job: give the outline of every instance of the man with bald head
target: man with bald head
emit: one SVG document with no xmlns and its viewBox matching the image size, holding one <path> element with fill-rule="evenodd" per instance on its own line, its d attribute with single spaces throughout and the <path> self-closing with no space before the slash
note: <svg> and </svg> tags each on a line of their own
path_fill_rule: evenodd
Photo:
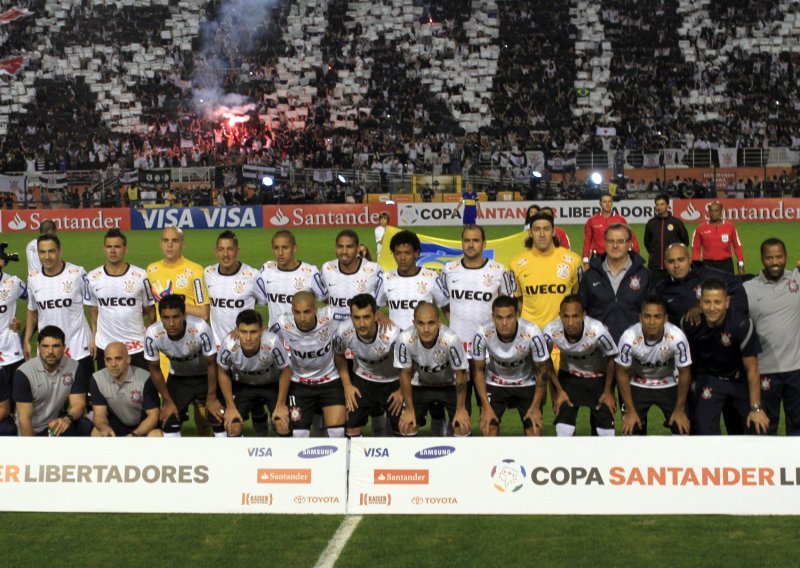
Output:
<svg viewBox="0 0 800 568">
<path fill-rule="evenodd" d="M 90 389 L 93 406 L 93 437 L 159 437 L 164 434 L 157 427 L 160 404 L 158 394 L 147 371 L 138 367 L 131 366 L 131 358 L 124 343 L 120 342 L 112 342 L 107 345 L 104 351 L 104 368 L 93 374 L 90 383 Z"/>
<path fill-rule="evenodd" d="M 301 291 L 292 296 L 292 314 L 280 314 L 276 325 L 271 328 L 290 348 L 289 366 L 281 375 L 278 392 L 278 399 L 273 415 L 276 431 L 282 432 L 286 424 L 290 424 L 293 437 L 309 437 L 315 410 L 321 407 L 329 438 L 344 438 L 345 431 L 346 411 L 343 380 L 351 387 L 346 360 L 343 356 L 335 353 L 333 347 L 334 336 L 338 326 L 329 306 L 318 308 L 314 294 L 307 291 Z"/>
</svg>

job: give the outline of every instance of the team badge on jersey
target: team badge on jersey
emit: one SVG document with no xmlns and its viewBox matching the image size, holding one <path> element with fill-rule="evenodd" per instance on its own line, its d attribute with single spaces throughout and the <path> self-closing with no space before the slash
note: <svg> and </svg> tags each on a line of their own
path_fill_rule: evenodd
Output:
<svg viewBox="0 0 800 568">
<path fill-rule="evenodd" d="M 761 390 L 763 391 L 767 391 L 771 390 L 771 386 L 772 378 L 770 377 L 765 377 L 767 376 L 761 378 Z"/>
<path fill-rule="evenodd" d="M 135 291 L 136 285 L 135 281 L 131 280 L 127 280 L 123 282 L 123 286 L 122 286 L 125 293 L 131 294 Z"/>
<path fill-rule="evenodd" d="M 721 344 L 725 347 L 729 347 L 731 344 L 731 337 L 729 333 L 722 333 L 721 336 Z"/>
<path fill-rule="evenodd" d="M 434 360 L 439 364 L 443 364 L 447 359 L 447 352 L 443 350 L 439 349 L 435 349 L 433 353 Z"/>
<path fill-rule="evenodd" d="M 64 386 L 72 386 L 74 382 L 74 377 L 73 373 L 64 373 L 62 377 L 62 382 Z"/>
<path fill-rule="evenodd" d="M 233 291 L 237 294 L 242 294 L 245 290 L 246 286 L 244 281 L 240 280 L 235 280 L 233 286 Z"/>
<path fill-rule="evenodd" d="M 494 281 L 492 275 L 487 273 L 483 275 L 483 285 L 489 288 L 493 287 Z"/>
<path fill-rule="evenodd" d="M 518 358 L 524 357 L 527 351 L 527 343 L 523 344 L 519 344 L 515 345 L 515 351 Z"/>
<path fill-rule="evenodd" d="M 788 286 L 789 292 L 794 294 L 798 293 L 799 290 L 800 292 L 800 286 L 796 280 L 793 279 L 789 281 Z"/>
<path fill-rule="evenodd" d="M 295 290 L 301 291 L 304 289 L 304 285 L 305 281 L 303 277 L 295 277 L 293 282 L 293 286 Z"/>
<path fill-rule="evenodd" d="M 638 276 L 632 276 L 630 280 L 629 286 L 632 290 L 637 291 L 641 289 L 641 278 Z"/>
<path fill-rule="evenodd" d="M 712 388 L 710 387 L 703 387 L 702 393 L 701 395 L 703 399 L 708 400 L 712 398 Z"/>
<path fill-rule="evenodd" d="M 328 341 L 328 340 L 330 336 L 330 331 L 328 327 L 323 327 L 325 328 L 320 329 L 318 334 L 321 341 Z"/>
<path fill-rule="evenodd" d="M 132 403 L 141 403 L 143 399 L 143 396 L 142 391 L 138 390 L 132 390 L 130 394 L 130 398 Z"/>
<path fill-rule="evenodd" d="M 363 293 L 367 291 L 367 280 L 365 279 L 358 279 L 355 283 L 356 290 L 360 293 Z"/>
<path fill-rule="evenodd" d="M 417 290 L 419 294 L 424 295 L 428 293 L 428 287 L 426 282 L 420 281 L 418 282 L 417 283 Z"/>
<path fill-rule="evenodd" d="M 565 264 L 557 264 L 557 276 L 562 279 L 568 279 L 570 272 L 570 267 Z"/>
<path fill-rule="evenodd" d="M 186 275 L 185 274 L 181 274 L 177 276 L 176 281 L 176 286 L 179 288 L 183 288 L 187 286 L 188 284 L 188 279 Z"/>
<path fill-rule="evenodd" d="M 9 290 L 7 289 L 0 289 L 0 299 L 1 301 L 5 301 L 9 298 L 10 294 Z"/>
<path fill-rule="evenodd" d="M 62 290 L 63 293 L 68 294 L 72 291 L 73 287 L 73 285 L 71 281 L 63 281 L 61 286 Z"/>
<path fill-rule="evenodd" d="M 376 345 L 373 349 L 376 354 L 379 358 L 383 356 L 387 351 L 387 350 L 384 346 L 380 345 Z"/>
</svg>

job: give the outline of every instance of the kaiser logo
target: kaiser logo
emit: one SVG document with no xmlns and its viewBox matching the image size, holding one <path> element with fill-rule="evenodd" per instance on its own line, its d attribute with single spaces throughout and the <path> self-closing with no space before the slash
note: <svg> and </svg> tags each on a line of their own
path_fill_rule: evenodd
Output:
<svg viewBox="0 0 800 568">
<path fill-rule="evenodd" d="M 429 470 L 425 469 L 374 469 L 374 484 L 379 485 L 391 484 L 398 485 L 429 485 Z"/>
<path fill-rule="evenodd" d="M 243 492 L 241 495 L 241 505 L 244 506 L 260 505 L 271 506 L 273 503 L 273 497 L 272 493 L 262 494 L 254 494 Z"/>
<path fill-rule="evenodd" d="M 519 491 L 523 486 L 526 475 L 526 471 L 524 467 L 512 459 L 504 459 L 503 461 L 492 468 L 491 475 L 495 489 L 502 493 L 513 493 Z"/>
<path fill-rule="evenodd" d="M 7 224 L 7 228 L 17 231 L 21 231 L 27 228 L 27 222 L 21 218 L 18 212 L 11 221 Z"/>
<path fill-rule="evenodd" d="M 702 214 L 695 208 L 693 203 L 690 202 L 688 206 L 680 215 L 681 218 L 686 221 L 695 221 L 701 218 Z"/>
<path fill-rule="evenodd" d="M 418 459 L 434 459 L 448 456 L 456 451 L 455 447 L 451 446 L 435 446 L 429 447 L 416 452 L 415 457 Z"/>
<path fill-rule="evenodd" d="M 276 213 L 269 219 L 270 223 L 275 226 L 284 226 L 290 223 L 290 219 L 283 213 L 281 209 L 278 209 Z"/>
<path fill-rule="evenodd" d="M 264 468 L 257 469 L 257 483 L 262 484 L 310 484 L 312 479 L 312 469 Z"/>
<path fill-rule="evenodd" d="M 323 445 L 307 448 L 302 450 L 297 454 L 299 458 L 308 459 L 314 459 L 328 456 L 337 452 L 338 450 L 337 446 L 327 445 Z"/>
<path fill-rule="evenodd" d="M 392 497 L 390 493 L 377 495 L 376 494 L 360 493 L 359 496 L 359 506 L 381 505 L 386 506 L 391 506 Z"/>
</svg>

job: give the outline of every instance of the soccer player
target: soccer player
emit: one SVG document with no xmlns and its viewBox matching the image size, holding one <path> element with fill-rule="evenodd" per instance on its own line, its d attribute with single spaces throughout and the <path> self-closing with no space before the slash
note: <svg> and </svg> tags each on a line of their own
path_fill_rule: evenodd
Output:
<svg viewBox="0 0 800 568">
<path fill-rule="evenodd" d="M 776 238 L 769 238 L 761 243 L 761 259 L 764 268 L 756 277 L 744 284 L 750 307 L 750 316 L 755 324 L 762 350 L 758 358 L 759 371 L 761 375 L 761 399 L 770 422 L 768 433 L 773 435 L 777 433 L 780 417 L 781 400 L 786 417 L 786 434 L 792 436 L 800 435 L 800 332 L 800 269 L 796 268 L 791 272 L 786 272 L 787 256 L 785 242 Z"/>
<path fill-rule="evenodd" d="M 479 326 L 472 342 L 472 362 L 474 366 L 473 379 L 478 399 L 481 405 L 480 430 L 484 436 L 499 436 L 500 422 L 510 402 L 518 409 L 526 436 L 541 435 L 543 422 L 541 407 L 545 398 L 549 355 L 545 340 L 540 330 L 535 324 L 519 319 L 518 305 L 515 299 L 509 296 L 499 296 L 492 304 L 492 323 Z"/>
<path fill-rule="evenodd" d="M 278 336 L 265 328 L 261 314 L 252 309 L 242 310 L 236 317 L 235 322 L 236 338 L 227 333 L 222 339 L 220 350 L 217 357 L 219 386 L 225 402 L 224 425 L 228 436 L 237 437 L 242 435 L 243 422 L 251 411 L 262 409 L 265 403 L 271 413 L 277 404 L 280 373 L 289 366 L 289 357 Z M 289 426 L 287 422 L 276 423 L 279 435 L 289 435 Z"/>
<path fill-rule="evenodd" d="M 47 325 L 39 330 L 37 356 L 28 360 L 18 368 L 14 377 L 12 398 L 16 408 L 17 425 L 21 436 L 90 436 L 92 428 L 91 422 L 85 418 L 87 383 L 83 368 L 76 360 L 66 356 L 66 345 L 64 332 L 55 325 Z"/>
<path fill-rule="evenodd" d="M 343 438 L 345 433 L 346 411 L 343 381 L 350 381 L 346 371 L 347 364 L 344 358 L 334 355 L 333 340 L 338 323 L 329 307 L 317 308 L 315 297 L 311 292 L 303 291 L 294 294 L 292 301 L 292 315 L 280 315 L 278 322 L 278 334 L 291 351 L 289 372 L 283 372 L 280 379 L 278 397 L 272 420 L 277 425 L 291 423 L 293 437 L 308 438 L 315 410 L 321 407 L 329 438 Z"/>
<path fill-rule="evenodd" d="M 660 298 L 652 296 L 646 299 L 641 308 L 639 322 L 624 331 L 619 342 L 619 354 L 616 359 L 617 383 L 624 405 L 622 434 L 627 435 L 637 435 L 646 431 L 645 426 L 649 409 L 655 404 L 664 413 L 665 423 L 675 434 L 689 434 L 690 424 L 686 409 L 687 399 L 691 382 L 690 368 L 692 364 L 688 341 L 680 328 L 667 322 L 667 304 Z"/>
<path fill-rule="evenodd" d="M 337 330 L 334 339 L 334 351 L 342 357 L 348 351 L 354 354 L 354 362 L 352 374 L 347 370 L 350 380 L 345 383 L 345 399 L 347 403 L 348 414 L 346 424 L 347 437 L 357 437 L 361 436 L 372 409 L 376 407 L 388 414 L 393 434 L 399 435 L 398 422 L 403 403 L 403 399 L 399 386 L 399 372 L 394 368 L 393 361 L 395 345 L 401 329 L 396 326 L 391 326 L 383 331 L 379 330 L 376 316 L 378 308 L 375 298 L 368 294 L 358 294 L 350 300 L 351 320 L 342 324 Z"/>
<path fill-rule="evenodd" d="M 649 254 L 648 264 L 652 277 L 654 285 L 668 277 L 665 260 L 665 254 L 668 247 L 674 243 L 681 243 L 688 246 L 689 242 L 688 232 L 681 219 L 671 214 L 669 207 L 669 196 L 665 194 L 659 194 L 655 199 L 655 216 L 647 222 L 644 235 L 644 245 Z"/>
<path fill-rule="evenodd" d="M 28 274 L 35 272 L 40 272 L 42 266 L 38 252 L 38 237 L 31 240 L 26 246 L 26 256 L 28 268 Z M 57 232 L 57 228 L 55 222 L 49 219 L 44 219 L 39 226 L 39 236 L 47 235 L 51 236 L 55 236 Z"/>
<path fill-rule="evenodd" d="M 145 340 L 145 357 L 148 362 L 152 382 L 164 401 L 159 416 L 165 437 L 181 437 L 181 424 L 191 403 L 197 401 L 207 406 L 207 416 L 215 437 L 226 437 L 222 421 L 222 407 L 218 396 L 216 352 L 211 329 L 203 319 L 187 314 L 187 307 L 182 295 L 171 294 L 161 297 L 158 308 L 161 319 L 147 328 Z M 165 379 L 159 363 L 161 354 L 169 360 L 169 382 Z"/>
<path fill-rule="evenodd" d="M 702 283 L 700 304 L 702 312 L 700 324 L 693 324 L 684 318 L 680 324 L 688 339 L 694 361 L 693 372 L 694 417 L 697 433 L 701 435 L 717 435 L 721 433 L 719 421 L 726 400 L 731 400 L 739 416 L 741 430 L 752 427 L 756 433 L 767 433 L 770 420 L 761 407 L 761 384 L 757 360 L 761 345 L 752 320 L 738 311 L 730 309 L 730 300 L 725 282 L 716 278 L 711 278 Z"/>
<path fill-rule="evenodd" d="M 543 335 L 551 352 L 556 346 L 561 354 L 552 381 L 555 393 L 553 399 L 557 436 L 574 436 L 579 407 L 585 407 L 589 409 L 599 436 L 615 436 L 613 416 L 617 406 L 612 392 L 614 373 L 614 357 L 617 353 L 617 348 L 606 327 L 599 321 L 587 316 L 580 296 L 571 293 L 561 301 L 558 316 L 544 327 Z"/>
<path fill-rule="evenodd" d="M 480 211 L 479 194 L 476 192 L 472 183 L 468 183 L 455 210 L 457 216 L 462 206 L 464 206 L 464 211 L 462 221 L 464 226 L 473 225 L 477 224 L 477 216 Z"/>
<path fill-rule="evenodd" d="M 421 301 L 433 302 L 440 308 L 448 303 L 447 293 L 443 290 L 437 274 L 432 270 L 416 266 L 421 252 L 421 244 L 418 236 L 413 232 L 405 230 L 393 235 L 389 246 L 398 268 L 386 274 L 384 282 L 376 299 L 378 305 L 389 305 L 389 318 L 403 331 L 413 324 L 413 312 L 416 305 Z"/>
<path fill-rule="evenodd" d="M 95 331 L 95 341 L 96 349 L 95 358 L 98 369 L 103 369 L 105 362 L 104 350 L 109 343 L 120 341 L 126 346 L 131 357 L 131 364 L 142 369 L 147 369 L 147 364 L 144 358 L 144 340 L 145 328 L 156 320 L 155 308 L 145 270 L 124 261 L 127 253 L 127 238 L 119 229 L 113 228 L 108 231 L 104 238 L 104 254 L 107 262 L 88 273 L 88 297 L 86 304 L 92 307 L 90 311 Z"/>
<path fill-rule="evenodd" d="M 210 322 L 218 351 L 223 340 L 236 326 L 236 318 L 242 310 L 254 310 L 256 303 L 267 304 L 266 290 L 261 272 L 238 260 L 239 250 L 238 238 L 232 231 L 226 230 L 219 235 L 216 242 L 215 252 L 218 263 L 204 268 L 204 279 L 210 302 Z"/>
<path fill-rule="evenodd" d="M 320 271 L 323 282 L 328 294 L 328 304 L 331 309 L 331 313 L 336 322 L 346 321 L 350 317 L 348 301 L 357 294 L 368 293 L 376 297 L 380 297 L 384 276 L 381 267 L 376 263 L 360 258 L 357 253 L 359 241 L 359 237 L 355 231 L 348 229 L 340 231 L 336 238 L 336 253 L 337 259 L 326 262 L 322 267 Z M 379 312 L 379 324 L 383 327 L 386 323 L 385 315 Z"/>
<path fill-rule="evenodd" d="M 125 343 L 119 342 L 109 342 L 104 351 L 105 361 L 103 367 L 91 376 L 90 383 L 94 428 L 91 436 L 100 437 L 160 437 L 164 434 L 157 428 L 159 415 L 160 403 L 158 393 L 151 380 L 149 372 L 137 366 L 132 366 L 132 358 Z"/>
<path fill-rule="evenodd" d="M 272 249 L 275 260 L 265 262 L 261 270 L 266 293 L 269 312 L 269 322 L 271 326 L 277 323 L 279 316 L 284 314 L 291 315 L 292 298 L 295 293 L 301 291 L 311 291 L 318 300 L 323 300 L 327 298 L 327 290 L 317 267 L 296 259 L 297 247 L 295 236 L 289 230 L 280 230 L 273 235 L 271 242 Z"/>
<path fill-rule="evenodd" d="M 692 238 L 692 261 L 698 261 L 702 258 L 706 266 L 714 268 L 730 274 L 734 274 L 732 262 L 732 248 L 738 260 L 738 274 L 744 274 L 744 256 L 740 238 L 734 225 L 729 221 L 723 219 L 723 207 L 720 202 L 714 201 L 707 206 L 709 219 L 697 227 Z"/>
<path fill-rule="evenodd" d="M 28 293 L 28 308 L 23 347 L 26 359 L 31 359 L 30 342 L 36 330 L 52 325 L 62 330 L 67 338 L 65 355 L 77 361 L 87 379 L 94 371 L 93 359 L 94 343 L 93 336 L 84 314 L 84 303 L 88 297 L 88 289 L 85 268 L 61 260 L 61 243 L 57 236 L 43 235 L 38 238 L 39 257 L 42 264 L 42 271 L 29 274 Z"/>
<path fill-rule="evenodd" d="M 12 326 L 17 322 L 16 318 L 17 300 L 26 300 L 28 296 L 27 286 L 24 281 L 14 275 L 8 274 L 4 271 L 5 267 L 4 261 L 0 260 L 0 368 L 5 369 L 10 389 L 16 369 L 23 363 L 25 354 L 18 332 L 12 330 Z"/>
<path fill-rule="evenodd" d="M 379 224 L 374 230 L 376 246 L 376 261 L 379 261 L 386 229 L 390 220 L 390 216 L 389 213 L 384 211 L 379 214 Z"/>
<path fill-rule="evenodd" d="M 623 216 L 613 212 L 613 198 L 610 193 L 603 193 L 599 198 L 600 211 L 591 217 L 586 223 L 583 248 L 583 257 L 584 269 L 588 270 L 588 266 L 590 258 L 595 255 L 601 255 L 606 252 L 605 241 L 605 231 L 610 225 L 618 223 L 629 225 Z M 635 234 L 632 234 L 631 245 L 634 251 L 639 253 L 640 249 Z"/>
<path fill-rule="evenodd" d="M 471 432 L 470 418 L 466 408 L 467 382 L 467 372 L 468 366 L 461 339 L 451 330 L 441 324 L 437 307 L 427 302 L 420 302 L 414 310 L 414 326 L 403 331 L 398 338 L 394 354 L 394 366 L 400 369 L 400 386 L 405 405 L 398 425 L 402 435 L 416 435 L 418 427 L 434 402 L 439 402 L 446 408 L 455 436 L 468 436 Z"/>
</svg>

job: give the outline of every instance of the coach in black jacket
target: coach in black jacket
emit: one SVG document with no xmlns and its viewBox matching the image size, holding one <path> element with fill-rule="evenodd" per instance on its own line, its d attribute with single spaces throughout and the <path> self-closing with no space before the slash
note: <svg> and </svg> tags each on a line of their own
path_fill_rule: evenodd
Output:
<svg viewBox="0 0 800 568">
<path fill-rule="evenodd" d="M 650 269 L 654 286 L 668 277 L 665 262 L 665 251 L 672 243 L 682 243 L 688 246 L 689 242 L 689 237 L 687 229 L 681 220 L 669 212 L 669 197 L 665 195 L 658 195 L 655 199 L 656 216 L 647 222 L 644 235 L 644 244 L 648 254 L 648 268 Z"/>
<path fill-rule="evenodd" d="M 630 228 L 623 224 L 613 224 L 607 228 L 605 233 L 606 253 L 593 258 L 580 283 L 579 292 L 586 308 L 587 315 L 599 320 L 605 324 L 614 340 L 619 341 L 621 335 L 629 327 L 639 321 L 640 308 L 651 287 L 651 277 L 642 257 L 638 254 L 630 250 Z"/>
</svg>

